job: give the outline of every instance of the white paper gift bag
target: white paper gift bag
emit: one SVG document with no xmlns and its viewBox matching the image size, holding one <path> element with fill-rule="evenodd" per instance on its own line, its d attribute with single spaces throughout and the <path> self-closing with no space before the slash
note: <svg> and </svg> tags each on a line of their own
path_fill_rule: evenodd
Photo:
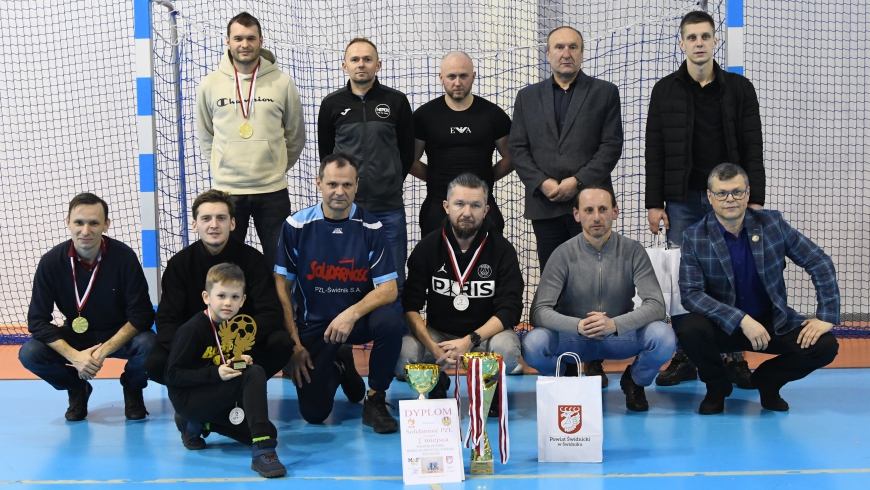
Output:
<svg viewBox="0 0 870 490">
<path fill-rule="evenodd" d="M 682 306 L 679 285 L 679 271 L 681 254 L 680 249 L 668 249 L 659 238 L 662 234 L 659 234 L 653 247 L 645 248 L 650 259 L 662 291 L 665 304 L 665 309 L 667 316 L 671 317 L 688 313 Z M 642 299 L 636 294 L 633 300 L 636 307 L 640 306 Z"/>
<path fill-rule="evenodd" d="M 565 353 L 557 359 L 556 377 L 540 376 L 537 381 L 538 462 L 602 462 L 603 430 L 601 380 L 600 376 L 582 377 L 559 377 L 561 358 L 566 355 L 574 357 L 579 366 L 580 360 L 576 353 Z"/>
</svg>

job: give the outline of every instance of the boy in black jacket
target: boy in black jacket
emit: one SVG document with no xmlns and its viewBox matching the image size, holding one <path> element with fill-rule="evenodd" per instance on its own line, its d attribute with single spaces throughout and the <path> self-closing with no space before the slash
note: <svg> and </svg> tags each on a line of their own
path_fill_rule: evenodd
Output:
<svg viewBox="0 0 870 490">
<path fill-rule="evenodd" d="M 255 333 L 232 329 L 228 321 L 235 317 L 244 301 L 245 276 L 241 268 L 233 264 L 223 263 L 209 269 L 202 297 L 208 308 L 203 312 L 198 312 L 176 332 L 165 375 L 170 400 L 176 411 L 175 420 L 185 447 L 191 450 L 205 449 L 205 441 L 201 438 L 212 430 L 246 444 L 253 443 L 251 468 L 266 478 L 284 476 L 287 472 L 275 453 L 277 430 L 269 420 L 266 396 L 266 374 L 262 367 L 253 364 L 250 355 L 243 355 L 246 366 L 242 371 L 232 368 L 230 358 L 234 345 Z M 247 418 L 247 427 L 240 425 Z"/>
</svg>

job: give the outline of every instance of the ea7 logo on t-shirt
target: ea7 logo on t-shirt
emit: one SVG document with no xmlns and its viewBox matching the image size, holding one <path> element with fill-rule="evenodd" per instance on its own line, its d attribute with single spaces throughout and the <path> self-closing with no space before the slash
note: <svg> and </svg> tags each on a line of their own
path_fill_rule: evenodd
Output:
<svg viewBox="0 0 870 490">
<path fill-rule="evenodd" d="M 311 262 L 311 272 L 306 275 L 306 279 L 311 280 L 317 278 L 323 279 L 328 281 L 337 280 L 344 282 L 367 282 L 370 269 L 368 267 L 358 268 L 354 268 L 354 259 L 338 260 L 338 264 L 349 264 L 349 267 L 344 265 L 327 265 L 325 261 L 319 264 L 315 261 Z"/>
<path fill-rule="evenodd" d="M 494 291 L 495 281 L 468 281 L 463 286 L 461 292 L 471 298 L 486 298 L 494 296 Z M 431 292 L 450 297 L 460 295 L 460 290 L 458 282 L 447 279 L 432 277 Z"/>
<path fill-rule="evenodd" d="M 450 134 L 471 134 L 471 130 L 470 127 L 450 127 Z"/>
<path fill-rule="evenodd" d="M 379 117 L 381 118 L 385 118 L 389 117 L 391 113 L 390 108 L 387 104 L 380 104 L 376 106 L 375 110 L 375 114 Z"/>
</svg>

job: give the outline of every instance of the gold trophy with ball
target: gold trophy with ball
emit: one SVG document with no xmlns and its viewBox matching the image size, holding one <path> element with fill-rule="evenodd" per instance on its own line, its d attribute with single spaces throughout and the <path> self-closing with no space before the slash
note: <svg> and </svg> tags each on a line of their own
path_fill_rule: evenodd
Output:
<svg viewBox="0 0 870 490">
<path fill-rule="evenodd" d="M 505 394 L 505 372 L 502 358 L 499 354 L 484 352 L 469 352 L 462 355 L 460 359 L 462 366 L 465 370 L 469 397 L 469 411 L 470 421 L 465 440 L 465 447 L 471 447 L 470 473 L 475 474 L 494 474 L 494 463 L 492 450 L 486 427 L 487 416 L 494 397 L 498 395 L 501 399 L 501 411 L 499 419 L 499 450 L 502 464 L 507 462 L 509 455 L 509 443 L 507 427 L 507 400 Z"/>
<path fill-rule="evenodd" d="M 406 383 L 419 395 L 417 399 L 422 400 L 427 399 L 426 394 L 432 390 L 436 385 L 438 381 L 440 373 L 440 367 L 435 364 L 416 363 L 418 364 L 407 364 L 404 369 Z"/>
<path fill-rule="evenodd" d="M 231 360 L 231 367 L 236 370 L 241 370 L 247 368 L 247 363 L 242 356 L 244 352 L 248 351 L 254 346 L 257 327 L 255 320 L 251 316 L 244 314 L 239 314 L 221 325 L 218 332 L 220 337 L 222 350 L 226 351 L 229 350 L 234 354 Z"/>
</svg>

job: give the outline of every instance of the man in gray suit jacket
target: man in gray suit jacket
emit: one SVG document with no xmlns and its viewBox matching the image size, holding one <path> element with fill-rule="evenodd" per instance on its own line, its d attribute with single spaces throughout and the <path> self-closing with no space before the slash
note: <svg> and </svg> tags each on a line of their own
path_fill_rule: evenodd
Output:
<svg viewBox="0 0 870 490">
<path fill-rule="evenodd" d="M 583 38 L 578 30 L 563 25 L 548 33 L 546 53 L 554 74 L 551 78 L 520 90 L 515 102 L 509 146 L 515 169 L 525 186 L 525 217 L 531 220 L 536 238 L 541 275 L 550 256 L 558 246 L 580 233 L 581 227 L 572 216 L 572 199 L 588 185 L 613 189 L 610 175 L 621 155 L 623 142 L 619 93 L 614 84 L 587 76 L 580 68 L 583 56 Z M 585 374 L 602 376 L 602 388 L 608 385 L 600 359 L 583 363 Z"/>
<path fill-rule="evenodd" d="M 548 34 L 546 55 L 554 73 L 551 78 L 520 90 L 515 103 L 509 145 L 515 168 L 526 188 L 524 217 L 531 220 L 536 237 L 539 262 L 542 273 L 549 256 L 558 246 L 581 231 L 572 214 L 572 200 L 587 184 L 612 188 L 610 175 L 621 155 L 623 142 L 619 93 L 614 84 L 588 76 L 580 70 L 583 54 L 583 36 L 572 27 L 562 26 Z"/>
</svg>

